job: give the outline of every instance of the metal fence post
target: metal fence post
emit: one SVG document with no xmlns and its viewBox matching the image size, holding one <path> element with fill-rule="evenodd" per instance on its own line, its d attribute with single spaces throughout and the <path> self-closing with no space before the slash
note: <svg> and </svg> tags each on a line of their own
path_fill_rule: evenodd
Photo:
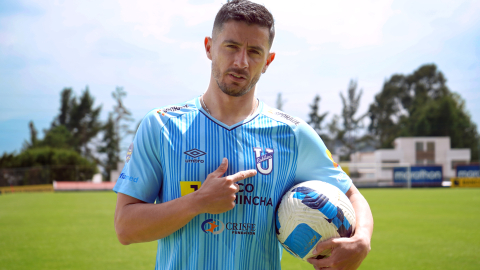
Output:
<svg viewBox="0 0 480 270">
<path fill-rule="evenodd" d="M 411 167 L 409 164 L 407 167 L 407 188 L 410 189 L 411 189 Z"/>
</svg>

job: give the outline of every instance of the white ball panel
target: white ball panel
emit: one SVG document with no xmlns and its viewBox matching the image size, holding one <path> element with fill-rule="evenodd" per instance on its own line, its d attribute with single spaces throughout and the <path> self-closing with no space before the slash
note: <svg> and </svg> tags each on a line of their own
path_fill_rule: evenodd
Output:
<svg viewBox="0 0 480 270">
<path fill-rule="evenodd" d="M 327 240 L 333 237 L 340 237 L 335 224 L 328 222 L 327 217 L 318 209 L 311 208 L 301 201 L 303 199 L 294 198 L 295 192 L 291 191 L 300 187 L 307 187 L 328 198 L 328 202 L 341 209 L 345 217 L 352 227 L 352 233 L 356 225 L 355 218 L 355 212 L 347 196 L 336 187 L 327 183 L 319 181 L 307 181 L 292 188 L 285 194 L 280 203 L 278 210 L 278 220 L 280 224 L 278 238 L 282 245 L 296 227 L 301 223 L 305 223 L 322 236 L 318 242 Z M 302 259 L 306 259 L 313 256 L 312 252 L 315 246 L 314 244 L 309 253 Z M 330 251 L 326 251 L 324 255 L 329 255 Z"/>
</svg>

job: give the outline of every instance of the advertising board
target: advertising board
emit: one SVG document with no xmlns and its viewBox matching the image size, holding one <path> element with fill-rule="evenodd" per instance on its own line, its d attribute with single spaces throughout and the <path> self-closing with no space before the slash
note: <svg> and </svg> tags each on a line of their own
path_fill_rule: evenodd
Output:
<svg viewBox="0 0 480 270">
<path fill-rule="evenodd" d="M 476 177 L 476 178 L 480 177 L 480 165 L 457 165 L 456 168 L 456 177 L 461 178 L 469 178 Z"/>
<path fill-rule="evenodd" d="M 419 187 L 420 186 L 442 186 L 443 176 L 442 166 L 434 165 L 436 166 L 414 166 L 410 167 L 410 173 L 407 167 L 397 167 L 393 169 L 393 177 L 395 185 L 406 185 L 409 178 L 411 179 L 411 185 Z"/>
<path fill-rule="evenodd" d="M 463 187 L 480 187 L 480 177 L 465 177 L 463 178 L 451 178 L 451 186 L 452 188 Z"/>
</svg>

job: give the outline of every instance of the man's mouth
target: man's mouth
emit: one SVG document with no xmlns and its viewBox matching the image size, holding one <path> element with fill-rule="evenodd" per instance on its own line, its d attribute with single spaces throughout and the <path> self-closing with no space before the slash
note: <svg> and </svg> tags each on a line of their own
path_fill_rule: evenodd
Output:
<svg viewBox="0 0 480 270">
<path fill-rule="evenodd" d="M 229 75 L 237 79 L 246 79 L 246 76 L 238 74 L 233 73 L 229 73 Z"/>
</svg>

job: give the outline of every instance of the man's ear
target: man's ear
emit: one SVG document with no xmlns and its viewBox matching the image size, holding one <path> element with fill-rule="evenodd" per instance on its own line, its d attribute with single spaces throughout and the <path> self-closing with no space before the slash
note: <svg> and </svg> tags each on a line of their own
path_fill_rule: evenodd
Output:
<svg viewBox="0 0 480 270">
<path fill-rule="evenodd" d="M 212 60 L 211 52 L 212 42 L 213 44 L 212 38 L 208 37 L 205 37 L 204 42 L 205 49 L 207 57 L 211 60 Z"/>
<path fill-rule="evenodd" d="M 269 53 L 267 57 L 267 61 L 262 71 L 262 73 L 265 73 L 268 67 L 275 58 L 275 52 L 271 52 L 273 53 Z"/>
</svg>

